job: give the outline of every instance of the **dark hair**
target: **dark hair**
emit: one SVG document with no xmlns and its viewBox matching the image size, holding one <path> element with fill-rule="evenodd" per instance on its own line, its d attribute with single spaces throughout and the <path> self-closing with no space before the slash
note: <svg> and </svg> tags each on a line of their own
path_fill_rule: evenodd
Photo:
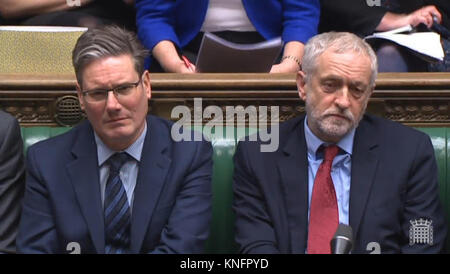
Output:
<svg viewBox="0 0 450 274">
<path fill-rule="evenodd" d="M 94 28 L 88 30 L 79 37 L 72 53 L 72 60 L 77 80 L 80 85 L 82 84 L 82 74 L 84 67 L 93 61 L 107 57 L 113 57 L 123 55 L 129 55 L 133 58 L 136 72 L 140 75 L 142 75 L 144 71 L 144 66 L 145 58 L 149 55 L 149 51 L 144 48 L 134 33 L 113 25 Z"/>
</svg>

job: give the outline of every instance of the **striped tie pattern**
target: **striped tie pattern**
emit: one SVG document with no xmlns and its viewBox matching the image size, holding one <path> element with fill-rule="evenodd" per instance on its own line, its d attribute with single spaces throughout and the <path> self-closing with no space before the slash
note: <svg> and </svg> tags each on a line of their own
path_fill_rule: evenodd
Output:
<svg viewBox="0 0 450 274">
<path fill-rule="evenodd" d="M 115 254 L 126 253 L 129 251 L 130 237 L 130 232 L 131 216 L 129 204 L 125 190 L 121 179 L 120 178 L 120 170 L 123 164 L 130 159 L 129 155 L 124 152 L 113 154 L 108 160 L 108 163 L 110 167 L 110 173 L 106 185 L 104 206 L 105 228 L 105 253 L 110 254 Z"/>
</svg>

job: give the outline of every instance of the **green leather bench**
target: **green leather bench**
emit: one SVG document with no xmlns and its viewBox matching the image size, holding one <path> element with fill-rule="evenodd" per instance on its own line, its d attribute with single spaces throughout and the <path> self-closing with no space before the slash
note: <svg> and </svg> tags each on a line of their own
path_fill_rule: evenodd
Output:
<svg viewBox="0 0 450 274">
<path fill-rule="evenodd" d="M 234 215 L 231 208 L 232 200 L 232 180 L 233 168 L 232 157 L 234 153 L 237 142 L 240 138 L 254 132 L 254 129 L 242 128 L 235 129 L 233 136 L 225 134 L 226 130 L 219 130 L 213 131 L 210 137 L 214 149 L 213 186 L 213 216 L 210 237 L 206 245 L 205 253 L 216 253 L 223 254 L 236 252 L 237 247 L 234 241 Z M 434 147 L 439 169 L 439 184 L 441 198 L 446 212 L 447 220 L 450 220 L 450 181 L 450 128 L 417 128 L 428 134 L 431 138 Z M 25 150 L 31 145 L 38 141 L 60 134 L 70 129 L 62 127 L 22 127 L 22 134 L 24 141 Z M 450 238 L 447 241 L 447 247 L 450 247 Z"/>
</svg>

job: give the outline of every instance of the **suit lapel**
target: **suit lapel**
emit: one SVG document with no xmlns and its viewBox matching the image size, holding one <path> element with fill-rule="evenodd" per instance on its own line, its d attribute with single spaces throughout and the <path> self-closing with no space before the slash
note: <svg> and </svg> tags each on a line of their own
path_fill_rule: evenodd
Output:
<svg viewBox="0 0 450 274">
<path fill-rule="evenodd" d="M 75 159 L 66 166 L 69 177 L 71 181 L 83 215 L 87 223 L 92 240 L 98 253 L 104 253 L 105 240 L 104 237 L 104 220 L 100 193 L 99 174 L 97 150 L 92 127 L 86 122 L 79 127 L 75 142 L 72 151 Z"/>
<path fill-rule="evenodd" d="M 284 189 L 284 197 L 286 197 L 286 207 L 288 218 L 288 227 L 290 235 L 290 244 L 292 253 L 304 253 L 306 246 L 308 218 L 308 164 L 306 148 L 306 143 L 304 133 L 304 118 L 298 122 L 291 132 L 285 145 L 278 161 L 278 169 Z"/>
<path fill-rule="evenodd" d="M 163 187 L 167 173 L 170 167 L 171 159 L 165 154 L 168 149 L 170 137 L 169 132 L 160 121 L 148 115 L 147 122 L 147 132 L 144 143 L 141 160 L 139 166 L 139 173 L 137 179 L 136 187 L 134 193 L 134 198 L 132 214 L 131 237 L 131 251 L 134 253 L 140 253 L 140 251 L 144 237 L 148 230 L 148 226 Z"/>
<path fill-rule="evenodd" d="M 376 152 L 377 142 L 376 143 L 374 132 L 376 132 L 372 125 L 364 119 L 363 119 L 356 131 L 355 136 L 352 160 L 351 177 L 349 218 L 350 226 L 352 227 L 354 236 L 356 239 L 361 221 L 363 216 L 371 189 L 374 181 L 378 163 L 378 157 Z"/>
</svg>

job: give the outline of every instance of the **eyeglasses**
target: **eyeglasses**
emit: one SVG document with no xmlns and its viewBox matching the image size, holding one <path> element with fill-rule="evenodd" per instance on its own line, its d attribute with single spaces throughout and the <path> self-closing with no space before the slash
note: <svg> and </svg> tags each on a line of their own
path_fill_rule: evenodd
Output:
<svg viewBox="0 0 450 274">
<path fill-rule="evenodd" d="M 86 101 L 91 103 L 102 102 L 106 101 L 108 97 L 109 92 L 112 91 L 117 100 L 120 100 L 127 97 L 134 93 L 134 92 L 141 81 L 141 79 L 135 83 L 126 83 L 110 89 L 95 89 L 86 91 L 82 91 L 82 95 L 85 97 Z"/>
</svg>

